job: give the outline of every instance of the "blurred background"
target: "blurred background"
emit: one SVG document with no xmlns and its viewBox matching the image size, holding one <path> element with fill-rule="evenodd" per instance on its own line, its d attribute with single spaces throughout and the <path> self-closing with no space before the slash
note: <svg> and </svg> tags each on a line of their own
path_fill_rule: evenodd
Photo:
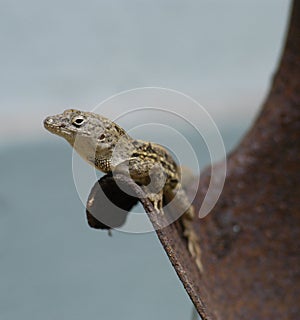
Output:
<svg viewBox="0 0 300 320">
<path fill-rule="evenodd" d="M 1 39 L 0 62 L 0 108 L 2 122 L 0 128 L 0 319 L 121 319 L 189 319 L 192 305 L 154 233 L 135 234 L 113 231 L 113 237 L 108 237 L 106 232 L 92 230 L 87 226 L 84 205 L 77 194 L 72 175 L 72 151 L 66 142 L 49 134 L 41 124 L 45 117 L 71 107 L 90 110 L 103 100 L 121 91 L 147 86 L 171 88 L 187 94 L 203 105 L 215 121 L 223 137 L 228 152 L 233 148 L 252 123 L 267 92 L 281 52 L 289 11 L 290 0 L 170 1 L 72 1 L 0 0 L 0 35 Z M 202 168 L 207 164 L 207 158 L 196 150 Z M 143 123 L 143 119 L 136 115 L 135 123 Z M 153 140 L 160 142 L 159 135 L 153 135 Z M 104 110 L 104 114 L 109 116 L 111 110 Z M 126 118 L 122 124 L 126 128 Z"/>
</svg>

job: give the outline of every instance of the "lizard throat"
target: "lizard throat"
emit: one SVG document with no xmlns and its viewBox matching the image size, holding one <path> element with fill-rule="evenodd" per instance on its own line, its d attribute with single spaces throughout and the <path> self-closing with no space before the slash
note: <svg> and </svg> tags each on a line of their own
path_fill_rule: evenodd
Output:
<svg viewBox="0 0 300 320">
<path fill-rule="evenodd" d="M 111 160 L 108 158 L 98 158 L 96 155 L 92 157 L 89 157 L 86 159 L 88 162 L 89 163 L 97 169 L 105 173 L 107 173 L 111 171 Z"/>
<path fill-rule="evenodd" d="M 105 173 L 107 173 L 111 171 L 111 160 L 106 158 L 107 159 L 99 159 L 95 158 L 94 160 L 94 164 L 96 168 Z"/>
</svg>

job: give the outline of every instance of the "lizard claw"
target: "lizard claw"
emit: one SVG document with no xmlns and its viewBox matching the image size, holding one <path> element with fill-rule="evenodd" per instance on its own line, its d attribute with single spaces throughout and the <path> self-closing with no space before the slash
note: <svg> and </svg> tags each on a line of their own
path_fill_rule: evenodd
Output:
<svg viewBox="0 0 300 320">
<path fill-rule="evenodd" d="M 146 195 L 148 199 L 149 199 L 153 206 L 155 210 L 163 215 L 164 214 L 163 207 L 163 197 L 162 192 L 158 193 L 155 193 L 147 192 L 147 189 L 144 188 L 144 191 L 146 191 Z"/>
</svg>

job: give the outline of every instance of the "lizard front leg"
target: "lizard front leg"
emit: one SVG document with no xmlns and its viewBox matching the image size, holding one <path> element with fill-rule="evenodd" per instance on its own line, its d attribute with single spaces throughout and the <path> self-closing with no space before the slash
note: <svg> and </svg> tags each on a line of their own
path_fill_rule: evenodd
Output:
<svg viewBox="0 0 300 320">
<path fill-rule="evenodd" d="M 147 197 L 151 202 L 155 210 L 163 214 L 163 192 L 166 179 L 166 175 L 160 163 L 155 163 L 152 161 L 132 159 L 130 162 L 130 173 L 131 177 L 135 180 L 135 182 L 139 183 L 146 194 Z"/>
</svg>

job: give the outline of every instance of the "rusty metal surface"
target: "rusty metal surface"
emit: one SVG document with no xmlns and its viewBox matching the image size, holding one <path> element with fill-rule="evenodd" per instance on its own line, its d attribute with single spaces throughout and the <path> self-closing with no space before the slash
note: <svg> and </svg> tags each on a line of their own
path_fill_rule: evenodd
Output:
<svg viewBox="0 0 300 320">
<path fill-rule="evenodd" d="M 296 319 L 300 311 L 299 299 L 300 293 L 300 249 L 299 245 L 300 227 L 300 89 L 299 81 L 300 67 L 300 1 L 294 3 L 293 12 L 287 40 L 280 66 L 274 78 L 272 89 L 260 115 L 250 131 L 232 154 L 227 159 L 228 170 L 224 189 L 216 206 L 208 216 L 200 220 L 195 220 L 194 226 L 200 237 L 205 272 L 202 276 L 187 251 L 186 242 L 182 235 L 180 225 L 176 222 L 156 232 L 185 288 L 203 319 Z M 132 190 L 140 200 L 154 225 L 159 225 L 159 218 L 150 203 L 144 196 L 141 189 L 125 177 L 119 175 L 114 178 Z M 210 176 L 209 168 L 201 175 L 200 186 L 191 185 L 190 189 L 199 188 L 194 204 L 199 209 L 207 188 Z M 100 185 L 106 184 L 108 193 L 114 193 L 113 199 L 118 199 L 118 192 L 115 188 L 112 176 L 100 179 Z M 101 212 L 101 202 L 90 201 L 97 198 L 97 192 L 92 192 L 87 207 L 87 211 Z M 133 205 L 134 200 L 130 199 L 129 207 Z M 123 203 L 122 208 L 126 202 L 126 194 Z"/>
<path fill-rule="evenodd" d="M 210 294 L 202 301 L 208 309 L 216 312 L 216 319 L 296 319 L 299 313 L 300 279 L 300 250 L 299 246 L 300 226 L 300 93 L 299 77 L 300 73 L 300 1 L 294 3 L 292 20 L 283 57 L 268 98 L 257 121 L 238 147 L 228 158 L 228 169 L 225 187 L 215 208 L 206 218 L 197 223 L 195 227 L 199 232 L 202 242 L 204 267 L 207 271 L 204 279 L 195 279 L 191 272 L 189 278 Z M 203 176 L 196 204 L 199 208 L 209 177 L 209 169 Z M 201 296 L 201 291 L 195 294 L 196 297 Z"/>
</svg>

